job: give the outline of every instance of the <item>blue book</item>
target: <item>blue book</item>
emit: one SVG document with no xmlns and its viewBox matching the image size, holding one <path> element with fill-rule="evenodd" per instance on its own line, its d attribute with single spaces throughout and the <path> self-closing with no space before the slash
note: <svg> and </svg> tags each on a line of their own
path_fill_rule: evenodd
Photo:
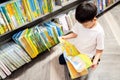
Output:
<svg viewBox="0 0 120 80">
<path fill-rule="evenodd" d="M 36 11 L 35 5 L 33 0 L 29 0 L 30 7 L 33 13 L 34 12 Z"/>
<path fill-rule="evenodd" d="M 15 4 L 18 10 L 19 14 L 18 14 L 20 17 L 23 24 L 25 21 L 26 21 L 24 17 L 25 17 L 22 13 L 21 7 L 22 9 L 22 4 L 21 0 L 19 0 L 15 2 Z"/>
<path fill-rule="evenodd" d="M 39 4 L 40 10 L 40 11 L 43 15 L 44 11 L 43 13 L 43 7 L 42 9 L 43 5 L 43 0 L 37 0 Z"/>
<path fill-rule="evenodd" d="M 50 22 L 51 25 L 53 25 L 53 28 L 54 26 L 57 32 L 58 36 L 62 36 L 62 32 L 60 28 L 53 22 Z"/>
<path fill-rule="evenodd" d="M 18 39 L 19 39 L 19 38 L 21 35 L 23 31 L 19 31 L 21 32 L 15 33 L 12 37 L 12 38 L 15 42 L 21 46 L 22 46 Z"/>
</svg>

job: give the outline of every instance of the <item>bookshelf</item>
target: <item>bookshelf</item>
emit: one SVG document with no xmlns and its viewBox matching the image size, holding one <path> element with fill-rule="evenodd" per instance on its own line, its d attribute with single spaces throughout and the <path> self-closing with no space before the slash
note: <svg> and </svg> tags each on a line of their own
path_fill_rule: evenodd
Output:
<svg viewBox="0 0 120 80">
<path fill-rule="evenodd" d="M 120 4 L 120 0 L 117 0 L 115 3 L 111 4 L 105 8 L 102 12 L 101 12 L 96 16 L 99 17 L 103 15 L 103 14 L 111 9 L 115 6 L 119 4 Z"/>
<path fill-rule="evenodd" d="M 30 22 L 25 23 L 21 26 L 20 27 L 13 30 L 5 33 L 1 35 L 0 36 L 0 45 L 1 45 L 11 40 L 11 38 L 13 34 L 26 28 L 30 28 L 34 26 L 39 23 L 41 23 L 52 18 L 53 17 L 66 12 L 70 11 L 70 10 L 75 8 L 80 2 L 85 1 L 83 0 L 76 0 L 73 2 L 74 1 L 70 2 L 69 1 L 69 5 L 68 3 L 65 5 L 57 9 L 52 12 L 39 17 Z"/>
<path fill-rule="evenodd" d="M 36 25 L 44 22 L 53 18 L 54 17 L 63 13 L 67 13 L 69 11 L 73 9 L 75 9 L 76 6 L 81 2 L 86 1 L 84 0 L 72 0 L 67 3 L 62 4 L 62 6 L 60 6 L 55 9 L 51 12 L 46 14 L 34 19 L 33 21 L 27 22 L 23 24 L 21 25 L 23 26 L 20 26 L 17 28 L 11 31 L 5 33 L 1 35 L 0 36 L 0 45 L 3 45 L 8 42 L 12 40 L 11 38 L 13 35 L 14 34 L 27 28 L 30 28 L 36 26 Z M 118 0 L 118 1 L 113 4 L 112 4 L 103 11 L 96 16 L 99 17 L 107 11 L 116 5 L 120 2 L 120 0 Z M 3 1 L 2 4 L 4 4 Z"/>
</svg>

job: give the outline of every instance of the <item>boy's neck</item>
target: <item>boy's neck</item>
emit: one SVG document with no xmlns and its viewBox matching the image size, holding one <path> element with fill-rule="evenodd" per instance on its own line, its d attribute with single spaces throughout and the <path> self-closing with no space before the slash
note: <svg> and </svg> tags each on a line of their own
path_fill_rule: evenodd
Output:
<svg viewBox="0 0 120 80">
<path fill-rule="evenodd" d="M 94 27 L 95 27 L 96 23 L 96 22 L 97 21 L 93 22 L 89 21 L 91 22 L 82 23 L 83 27 L 90 29 Z"/>
</svg>

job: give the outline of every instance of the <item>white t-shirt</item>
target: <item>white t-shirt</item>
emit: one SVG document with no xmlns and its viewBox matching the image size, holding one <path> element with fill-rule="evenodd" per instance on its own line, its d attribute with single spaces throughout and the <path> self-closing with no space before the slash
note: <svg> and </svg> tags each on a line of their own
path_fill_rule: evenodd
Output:
<svg viewBox="0 0 120 80">
<path fill-rule="evenodd" d="M 96 53 L 96 49 L 101 50 L 105 49 L 104 48 L 104 31 L 102 27 L 101 27 L 99 23 L 96 24 L 93 28 L 89 29 L 84 27 L 79 23 L 77 22 L 73 28 L 72 27 L 72 31 L 78 35 L 77 38 L 73 39 L 72 40 L 72 41 L 70 39 L 70 43 L 71 41 L 73 43 L 80 52 L 86 54 L 90 57 L 92 58 Z"/>
</svg>

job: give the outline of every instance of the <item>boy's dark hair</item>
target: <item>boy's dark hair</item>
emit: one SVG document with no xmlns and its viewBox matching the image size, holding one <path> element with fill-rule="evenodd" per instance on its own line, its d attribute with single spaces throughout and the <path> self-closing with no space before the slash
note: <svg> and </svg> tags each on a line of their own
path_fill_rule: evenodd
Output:
<svg viewBox="0 0 120 80">
<path fill-rule="evenodd" d="M 91 2 L 86 1 L 77 6 L 76 10 L 75 17 L 78 21 L 78 22 L 82 23 L 92 20 L 97 14 L 97 9 L 96 5 Z"/>
</svg>

